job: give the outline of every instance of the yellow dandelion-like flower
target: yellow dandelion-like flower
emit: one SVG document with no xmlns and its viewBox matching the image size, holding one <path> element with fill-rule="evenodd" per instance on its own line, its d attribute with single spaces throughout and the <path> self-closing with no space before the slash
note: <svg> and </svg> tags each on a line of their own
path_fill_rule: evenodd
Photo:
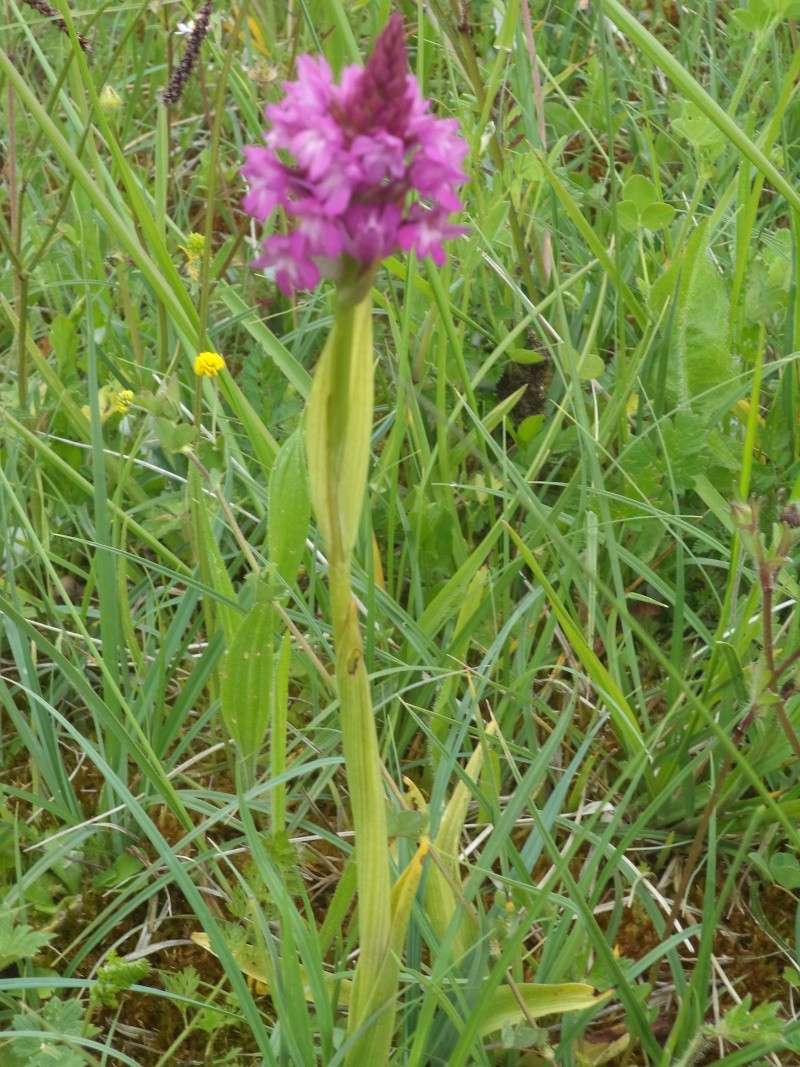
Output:
<svg viewBox="0 0 800 1067">
<path fill-rule="evenodd" d="M 134 394 L 132 390 L 128 389 L 122 389 L 113 396 L 113 405 L 114 411 L 124 416 L 134 399 Z"/>
<path fill-rule="evenodd" d="M 223 356 L 216 352 L 201 352 L 196 357 L 194 361 L 194 373 L 198 376 L 216 377 L 221 370 L 225 369 L 226 365 Z"/>
</svg>

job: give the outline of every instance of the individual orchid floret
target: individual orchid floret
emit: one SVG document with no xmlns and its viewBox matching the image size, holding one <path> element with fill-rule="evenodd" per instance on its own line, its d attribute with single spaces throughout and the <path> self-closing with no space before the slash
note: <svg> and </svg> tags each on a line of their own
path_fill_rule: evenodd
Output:
<svg viewBox="0 0 800 1067">
<path fill-rule="evenodd" d="M 409 71 L 401 16 L 392 15 L 365 66 L 347 66 L 337 84 L 324 57 L 301 56 L 297 62 L 298 80 L 284 83 L 284 98 L 265 110 L 270 126 L 263 145 L 245 147 L 246 160 L 241 172 L 249 184 L 243 210 L 262 223 L 278 208 L 283 209 L 291 221 L 289 234 L 267 236 L 256 265 L 272 269 L 279 288 L 286 294 L 316 286 L 322 277 L 338 280 L 369 275 L 383 258 L 399 250 L 412 250 L 440 265 L 445 261 L 444 241 L 466 232 L 449 219 L 463 208 L 457 192 L 467 178 L 462 167 L 468 150 L 455 120 L 436 118 Z"/>
</svg>

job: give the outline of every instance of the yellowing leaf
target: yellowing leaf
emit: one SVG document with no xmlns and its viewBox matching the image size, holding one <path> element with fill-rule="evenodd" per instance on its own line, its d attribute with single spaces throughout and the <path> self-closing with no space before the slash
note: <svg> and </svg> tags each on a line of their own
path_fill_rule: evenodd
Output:
<svg viewBox="0 0 800 1067">
<path fill-rule="evenodd" d="M 461 885 L 458 857 L 459 842 L 472 793 L 464 781 L 460 780 L 455 787 L 444 811 L 435 841 L 437 863 L 430 868 L 425 891 L 425 909 L 437 934 L 443 936 L 454 916 L 459 912 L 462 918 L 454 944 L 454 950 L 457 957 L 464 955 L 469 949 L 475 934 L 474 923 L 465 909 L 456 887 Z M 484 760 L 485 743 L 479 742 L 465 769 L 465 778 L 476 783 Z M 492 721 L 486 728 L 486 736 L 495 733 L 496 724 Z"/>
<path fill-rule="evenodd" d="M 255 18 L 248 16 L 247 21 L 248 28 L 250 33 L 253 45 L 260 53 L 267 57 L 269 56 L 269 49 L 262 33 L 259 25 Z"/>
<path fill-rule="evenodd" d="M 527 1020 L 568 1011 L 584 1010 L 598 1005 L 609 997 L 611 993 L 599 993 L 591 985 L 579 983 L 539 984 L 533 983 L 521 983 L 512 988 L 507 985 L 500 986 L 492 995 L 480 1027 L 480 1036 L 485 1036 L 510 1025 L 524 1024 Z"/>
<path fill-rule="evenodd" d="M 249 945 L 241 946 L 229 945 L 232 955 L 244 974 L 255 983 L 260 993 L 269 994 L 272 984 L 272 974 L 270 964 L 264 953 Z M 342 980 L 333 975 L 325 974 L 323 980 L 326 986 L 330 987 L 331 993 L 336 993 L 339 1006 L 346 1007 L 349 1002 L 351 987 L 351 982 L 346 979 Z M 190 935 L 193 942 L 213 955 L 217 955 L 211 947 L 208 935 L 201 932 L 195 932 Z M 301 967 L 304 996 L 307 1001 L 313 1002 L 313 995 L 306 977 L 305 969 Z"/>
<path fill-rule="evenodd" d="M 591 1042 L 584 1040 L 577 1043 L 576 1054 L 580 1067 L 600 1067 L 613 1061 L 619 1056 L 626 1051 L 630 1043 L 630 1037 L 629 1033 L 623 1033 L 621 1036 L 609 1042 Z"/>
</svg>

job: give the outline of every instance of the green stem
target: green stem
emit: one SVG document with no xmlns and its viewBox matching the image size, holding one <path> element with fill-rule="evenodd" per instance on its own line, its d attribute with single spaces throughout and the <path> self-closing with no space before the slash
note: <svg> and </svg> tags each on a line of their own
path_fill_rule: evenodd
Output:
<svg viewBox="0 0 800 1067">
<path fill-rule="evenodd" d="M 340 286 L 336 302 L 334 326 L 315 372 L 307 416 L 307 441 L 312 502 L 328 551 L 330 600 L 343 749 L 354 831 L 357 878 L 359 953 L 347 1027 L 352 1041 L 345 1063 L 385 1062 L 392 1041 L 395 986 L 383 997 L 390 955 L 391 907 L 388 837 L 380 754 L 356 606 L 351 585 L 351 561 L 364 503 L 373 404 L 370 278 L 354 277 L 352 284 Z"/>
<path fill-rule="evenodd" d="M 385 967 L 390 935 L 390 890 L 388 856 L 388 838 L 378 742 L 355 602 L 351 590 L 349 561 L 341 559 L 329 563 L 329 577 L 333 631 L 336 654 L 336 675 L 340 704 L 342 740 L 355 838 L 360 953 L 349 1020 L 351 1032 L 364 1022 L 364 1008 Z"/>
</svg>

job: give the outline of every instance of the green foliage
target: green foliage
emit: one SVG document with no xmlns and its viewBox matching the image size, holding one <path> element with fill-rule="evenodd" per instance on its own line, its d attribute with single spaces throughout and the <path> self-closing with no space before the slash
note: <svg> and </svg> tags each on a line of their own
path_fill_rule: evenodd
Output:
<svg viewBox="0 0 800 1067">
<path fill-rule="evenodd" d="M 762 248 L 751 267 L 745 297 L 745 312 L 749 320 L 754 323 L 774 321 L 777 317 L 786 312 L 792 285 L 792 261 L 791 234 L 786 229 L 765 236 Z"/>
<path fill-rule="evenodd" d="M 165 989 L 174 995 L 189 998 L 196 998 L 200 985 L 200 977 L 195 967 L 190 965 L 175 972 L 166 972 L 162 974 Z"/>
<path fill-rule="evenodd" d="M 733 21 L 748 32 L 762 32 L 771 26 L 774 21 L 785 18 L 797 18 L 800 14 L 800 4 L 795 0 L 748 0 L 747 5 L 733 11 L 732 16 Z"/>
<path fill-rule="evenodd" d="M 220 689 L 223 718 L 243 757 L 250 762 L 260 750 L 270 718 L 271 703 L 274 698 L 274 651 L 275 609 L 272 603 L 269 580 L 263 577 L 258 584 L 255 603 L 240 621 L 229 646 L 224 655 L 220 672 Z"/>
<path fill-rule="evenodd" d="M 793 890 L 800 888 L 800 863 L 795 855 L 790 853 L 778 852 L 771 857 L 769 864 L 769 873 L 778 884 L 786 889 Z"/>
<path fill-rule="evenodd" d="M 306 462 L 302 435 L 298 429 L 286 439 L 277 456 L 270 476 L 268 537 L 269 541 L 269 557 L 282 579 L 289 584 L 294 582 L 304 553 L 311 513 Z"/>
<path fill-rule="evenodd" d="M 18 922 L 15 914 L 6 912 L 0 915 L 0 971 L 15 963 L 33 958 L 51 939 L 51 935 L 45 932 L 35 930 L 27 924 Z"/>
<path fill-rule="evenodd" d="M 99 967 L 90 995 L 92 1004 L 116 1008 L 121 994 L 137 983 L 149 973 L 150 965 L 146 959 L 128 960 L 120 957 L 112 950 Z"/>
<path fill-rule="evenodd" d="M 710 255 L 707 228 L 701 225 L 689 239 L 680 265 L 675 315 L 675 342 L 667 366 L 667 402 L 670 407 L 687 404 L 696 410 L 714 413 L 720 409 L 720 387 L 728 385 L 733 375 L 734 365 L 727 330 L 729 319 L 729 301 L 722 278 Z"/>
<path fill-rule="evenodd" d="M 787 1024 L 780 1017 L 780 1005 L 769 1000 L 753 1006 L 753 997 L 748 993 L 740 1002 L 728 1010 L 714 1029 L 715 1034 L 726 1040 L 739 1044 L 764 1040 L 768 1041 L 782 1038 Z"/>
<path fill-rule="evenodd" d="M 623 198 L 618 205 L 619 217 L 625 227 L 634 231 L 640 228 L 655 231 L 667 227 L 673 220 L 675 213 L 673 208 L 662 201 L 654 184 L 650 179 L 642 175 L 632 175 L 625 183 L 623 190 Z"/>
<path fill-rule="evenodd" d="M 674 116 L 671 125 L 672 131 L 678 136 L 684 139 L 696 154 L 702 165 L 709 166 L 715 162 L 726 147 L 726 139 L 718 127 L 694 102 L 684 100 L 677 103 L 677 112 Z"/>
<path fill-rule="evenodd" d="M 382 766 L 373 808 L 386 814 L 396 919 L 392 955 L 379 978 L 401 976 L 391 1062 L 412 1067 L 519 1061 L 688 1065 L 721 1039 L 732 1062 L 783 1055 L 796 973 L 789 911 L 800 884 L 800 770 L 789 730 L 800 731 L 797 547 L 786 503 L 800 484 L 798 242 L 797 0 L 746 0 L 734 5 L 621 3 L 533 5 L 489 0 L 401 5 L 412 66 L 439 113 L 457 118 L 470 144 L 464 223 L 443 270 L 398 254 L 377 272 L 356 373 L 306 400 L 332 318 L 328 288 L 284 299 L 268 274 L 250 267 L 261 232 L 242 225 L 242 145 L 261 143 L 264 106 L 275 101 L 298 53 L 322 49 L 337 69 L 366 53 L 391 4 L 264 0 L 241 16 L 216 13 L 181 101 L 167 112 L 158 95 L 183 46 L 176 9 L 120 5 L 59 11 L 94 38 L 91 58 L 29 5 L 4 11 L 0 282 L 0 748 L 0 947 L 5 1019 L 0 1062 L 11 1067 L 141 1061 L 136 1027 L 151 1031 L 154 1061 L 323 1065 L 347 1058 L 345 1013 L 360 950 L 350 795 L 342 766 L 328 579 L 332 528 L 342 520 Z M 784 951 L 786 995 L 764 1005 L 747 975 L 734 976 L 742 1003 L 714 1021 L 719 926 L 749 938 L 749 910 L 729 910 L 743 887 L 757 922 Z M 147 965 L 107 955 L 141 921 L 156 944 L 196 931 L 194 951 L 223 954 L 160 976 L 167 997 L 123 996 Z M 374 372 L 375 402 L 338 458 L 326 446 L 339 399 L 363 400 Z M 228 371 L 197 393 L 191 358 L 207 346 L 224 353 Z M 565 1001 L 570 982 L 611 990 L 612 1033 L 590 989 Z M 94 993 L 71 994 L 56 980 L 83 981 L 100 958 Z M 307 459 L 314 469 L 321 522 L 309 522 Z M 699 907 L 669 922 L 661 894 Z M 542 999 L 564 1012 L 536 1024 Z"/>
<path fill-rule="evenodd" d="M 11 1057 L 10 1067 L 83 1067 L 90 1062 L 80 1049 L 69 1043 L 68 1038 L 90 1037 L 98 1031 L 84 1020 L 84 1006 L 76 999 L 65 1000 L 53 995 L 44 1004 L 40 1011 L 28 1011 L 14 1015 L 12 1019 L 12 1031 L 23 1031 L 38 1030 L 52 1033 L 51 1038 L 25 1037 L 14 1038 L 12 1033 L 9 1039 L 8 1049 Z"/>
</svg>

